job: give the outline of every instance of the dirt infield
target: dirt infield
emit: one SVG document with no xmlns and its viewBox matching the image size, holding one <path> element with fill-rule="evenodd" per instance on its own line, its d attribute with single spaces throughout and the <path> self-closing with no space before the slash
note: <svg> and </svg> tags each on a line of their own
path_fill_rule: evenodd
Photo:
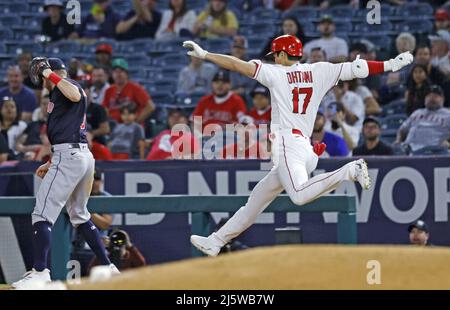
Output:
<svg viewBox="0 0 450 310">
<path fill-rule="evenodd" d="M 258 248 L 214 258 L 200 258 L 143 268 L 138 270 L 127 272 L 107 282 L 97 283 L 85 283 L 70 289 L 239 289 L 450 289 L 450 248 L 429 248 L 389 246 L 304 246 L 283 246 Z M 370 270 L 366 265 L 373 260 L 379 261 L 381 269 L 381 285 L 371 285 L 367 284 L 367 275 Z"/>
</svg>

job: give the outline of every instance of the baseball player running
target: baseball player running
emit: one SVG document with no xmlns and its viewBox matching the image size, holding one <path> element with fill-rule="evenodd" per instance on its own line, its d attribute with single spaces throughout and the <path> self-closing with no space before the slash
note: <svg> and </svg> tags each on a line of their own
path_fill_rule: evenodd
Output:
<svg viewBox="0 0 450 310">
<path fill-rule="evenodd" d="M 25 274 L 22 279 L 12 284 L 12 287 L 17 289 L 32 287 L 33 282 L 50 282 L 50 272 L 47 268 L 47 258 L 51 243 L 51 229 L 65 205 L 72 225 L 79 228 L 90 247 L 103 265 L 109 265 L 113 274 L 120 273 L 117 269 L 109 260 L 97 229 L 90 219 L 90 214 L 86 207 L 93 183 L 94 169 L 94 159 L 87 145 L 85 124 L 86 118 L 87 101 L 85 93 L 77 82 L 67 78 L 67 72 L 64 64 L 59 58 L 52 58 L 36 57 L 31 61 L 30 76 L 34 84 L 45 87 L 49 91 L 50 97 L 48 108 L 47 134 L 52 146 L 52 158 L 37 169 L 36 175 L 43 179 L 37 194 L 35 207 L 32 214 L 33 236 L 33 269 Z"/>
<path fill-rule="evenodd" d="M 188 55 L 208 60 L 223 68 L 241 73 L 258 81 L 270 90 L 272 110 L 271 132 L 273 168 L 254 188 L 245 206 L 238 210 L 221 229 L 207 237 L 191 235 L 191 243 L 202 252 L 210 256 L 216 256 L 222 247 L 253 224 L 257 217 L 284 189 L 296 205 L 306 204 L 335 189 L 344 181 L 357 181 L 365 190 L 370 187 L 370 180 L 366 163 L 363 159 L 353 161 L 334 171 L 318 175 L 308 180 L 308 175 L 316 168 L 318 157 L 324 150 L 325 144 L 316 144 L 312 146 L 309 140 L 320 102 L 326 93 L 341 80 L 346 81 L 358 78 L 365 78 L 370 74 L 377 74 L 388 71 L 397 71 L 413 61 L 413 56 L 408 52 L 402 53 L 395 58 L 385 62 L 365 61 L 357 57 L 356 61 L 337 64 L 322 62 L 311 64 L 303 64 L 299 62 L 302 55 L 302 43 L 296 36 L 284 35 L 273 40 L 270 55 L 274 57 L 275 64 L 267 64 L 257 60 L 246 62 L 231 56 L 211 53 L 204 50 L 194 41 L 184 41 L 183 46 L 189 49 Z"/>
</svg>

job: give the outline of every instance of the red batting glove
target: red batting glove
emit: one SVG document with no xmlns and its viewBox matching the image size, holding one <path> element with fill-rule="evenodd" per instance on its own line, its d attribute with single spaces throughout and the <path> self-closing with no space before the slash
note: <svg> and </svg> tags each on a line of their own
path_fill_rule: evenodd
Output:
<svg viewBox="0 0 450 310">
<path fill-rule="evenodd" d="M 320 157 L 326 149 L 326 144 L 322 142 L 314 142 L 313 147 L 313 151 Z"/>
</svg>

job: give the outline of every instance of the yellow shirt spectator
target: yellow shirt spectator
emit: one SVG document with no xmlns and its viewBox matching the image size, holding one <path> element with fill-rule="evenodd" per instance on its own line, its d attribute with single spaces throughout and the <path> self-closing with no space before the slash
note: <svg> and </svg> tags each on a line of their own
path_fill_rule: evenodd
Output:
<svg viewBox="0 0 450 310">
<path fill-rule="evenodd" d="M 226 10 L 221 14 L 215 17 L 214 17 L 207 11 L 201 12 L 197 19 L 196 27 L 194 28 L 194 32 L 202 38 L 215 38 L 227 36 L 234 36 L 237 32 L 239 25 L 236 17 L 234 13 L 230 10 Z"/>
</svg>

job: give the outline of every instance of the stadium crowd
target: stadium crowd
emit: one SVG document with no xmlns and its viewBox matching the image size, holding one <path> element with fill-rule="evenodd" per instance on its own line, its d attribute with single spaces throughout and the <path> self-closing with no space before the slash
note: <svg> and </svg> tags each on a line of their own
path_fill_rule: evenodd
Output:
<svg viewBox="0 0 450 310">
<path fill-rule="evenodd" d="M 0 163 L 9 160 L 45 160 L 52 153 L 45 131 L 49 94 L 33 85 L 29 77 L 29 63 L 34 56 L 58 57 L 64 60 L 70 77 L 82 84 L 88 98 L 87 121 L 89 147 L 97 160 L 145 159 L 150 160 L 171 159 L 174 142 L 185 138 L 192 146 L 188 154 L 182 152 L 183 159 L 199 152 L 202 146 L 195 134 L 172 135 L 170 130 L 177 124 L 190 125 L 196 115 L 203 118 L 203 127 L 210 123 L 224 126 L 228 124 L 270 124 L 270 95 L 268 90 L 251 79 L 232 72 L 220 70 L 210 63 L 186 55 L 180 43 L 187 39 L 198 40 L 207 50 L 229 54 L 244 60 L 264 57 L 270 48 L 271 39 L 281 34 L 297 35 L 304 44 L 303 62 L 314 63 L 322 61 L 336 62 L 353 61 L 357 56 L 369 60 L 386 60 L 408 50 L 415 55 L 413 64 L 397 72 L 338 84 L 324 97 L 311 140 L 326 142 L 328 151 L 322 156 L 448 154 L 450 143 L 450 4 L 443 1 L 419 1 L 391 0 L 381 6 L 381 23 L 368 24 L 367 1 L 259 0 L 113 0 L 81 1 L 82 19 L 79 25 L 69 23 L 69 12 L 62 0 L 45 0 L 44 5 L 32 0 L 22 1 L 0 1 L 2 31 L 0 35 L 0 75 L 3 79 L 0 91 Z"/>
</svg>

